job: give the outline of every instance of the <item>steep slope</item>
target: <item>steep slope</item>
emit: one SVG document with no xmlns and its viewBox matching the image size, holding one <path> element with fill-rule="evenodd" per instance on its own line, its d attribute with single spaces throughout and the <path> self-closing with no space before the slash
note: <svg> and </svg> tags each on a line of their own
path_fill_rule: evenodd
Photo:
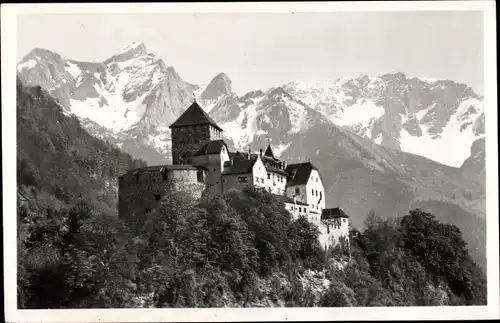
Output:
<svg viewBox="0 0 500 323">
<path fill-rule="evenodd" d="M 471 145 L 475 140 L 484 136 L 484 108 L 482 100 L 471 88 L 466 85 L 447 80 L 432 80 L 407 76 L 402 73 L 393 73 L 375 77 L 362 76 L 347 79 L 312 83 L 298 82 L 291 82 L 283 86 L 289 93 L 323 114 L 337 125 L 344 126 L 359 135 L 384 146 L 423 156 L 451 166 L 459 167 L 469 155 Z"/>
<path fill-rule="evenodd" d="M 107 140 L 136 156 L 138 152 L 149 152 L 148 162 L 164 162 L 169 152 L 167 145 L 170 133 L 167 128 L 191 102 L 195 92 L 199 91 L 199 87 L 186 82 L 180 77 L 173 67 L 166 67 L 164 62 L 148 52 L 144 44 L 135 43 L 101 63 L 79 62 L 62 58 L 60 55 L 44 49 L 35 49 L 26 55 L 18 64 L 18 77 L 28 86 L 39 85 L 58 101 L 65 110 L 78 116 L 85 128 L 97 137 Z"/>
<path fill-rule="evenodd" d="M 116 214 L 117 192 L 117 177 L 128 169 L 144 166 L 144 162 L 136 160 L 107 143 L 93 137 L 82 128 L 77 118 L 67 115 L 59 104 L 44 90 L 39 87 L 25 87 L 18 78 L 17 87 L 17 177 L 18 185 L 31 186 L 50 194 L 65 203 L 73 203 L 80 197 L 97 204 L 100 210 L 105 211 L 111 214 Z"/>
</svg>

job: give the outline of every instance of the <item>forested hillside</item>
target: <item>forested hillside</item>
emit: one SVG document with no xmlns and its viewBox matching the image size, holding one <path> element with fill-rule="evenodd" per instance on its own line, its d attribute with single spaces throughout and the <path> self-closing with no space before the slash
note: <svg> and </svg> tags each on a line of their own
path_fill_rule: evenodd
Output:
<svg viewBox="0 0 500 323">
<path fill-rule="evenodd" d="M 38 191 L 43 191 L 41 199 L 49 200 L 45 193 L 52 195 L 58 200 L 64 203 L 75 203 L 76 199 L 82 198 L 101 210 L 105 209 L 110 213 L 116 213 L 117 193 L 117 177 L 130 169 L 145 166 L 144 162 L 136 160 L 111 145 L 88 134 L 81 126 L 77 118 L 65 115 L 59 104 L 40 87 L 25 87 L 18 79 L 17 84 L 17 171 L 18 185 L 28 186 L 35 188 L 26 193 L 32 197 Z"/>
<path fill-rule="evenodd" d="M 461 232 L 457 227 L 439 222 L 433 215 L 416 209 L 396 220 L 383 220 L 373 213 L 368 216 L 363 230 L 351 230 L 351 257 L 349 261 L 339 249 L 323 251 L 318 241 L 318 229 L 304 218 L 292 219 L 282 203 L 268 193 L 249 189 L 237 193 L 194 201 L 181 193 L 165 195 L 159 207 L 141 227 L 128 227 L 116 214 L 116 178 L 126 170 L 144 165 L 82 130 L 77 120 L 64 114 L 57 103 L 39 88 L 24 88 L 19 82 L 17 87 L 18 107 L 18 185 L 30 199 L 28 205 L 18 205 L 18 308 L 199 307 L 326 306 L 381 306 L 486 304 L 486 276 L 470 257 Z"/>
</svg>

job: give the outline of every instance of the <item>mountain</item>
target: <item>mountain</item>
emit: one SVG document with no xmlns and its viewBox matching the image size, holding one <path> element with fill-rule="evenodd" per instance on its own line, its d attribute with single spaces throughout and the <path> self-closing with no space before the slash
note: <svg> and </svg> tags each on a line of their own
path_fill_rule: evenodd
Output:
<svg viewBox="0 0 500 323">
<path fill-rule="evenodd" d="M 116 207 L 118 199 L 118 176 L 129 169 L 144 166 L 143 161 L 133 159 L 130 155 L 122 153 L 119 149 L 92 136 L 80 126 L 79 120 L 75 117 L 67 114 L 61 106 L 44 90 L 39 87 L 25 87 L 18 78 L 17 85 L 17 186 L 33 187 L 38 193 L 49 194 L 65 204 L 74 203 L 79 198 L 83 198 L 98 206 L 101 211 L 116 215 Z"/>
<path fill-rule="evenodd" d="M 362 76 L 341 80 L 308 83 L 304 82 L 291 82 L 285 85 L 284 89 L 293 96 L 304 102 L 314 109 L 319 111 L 336 124 L 347 128 L 359 135 L 387 147 L 415 154 L 421 155 L 447 165 L 459 167 L 469 155 L 472 142 L 485 136 L 484 121 L 484 106 L 481 98 L 468 86 L 448 80 L 432 80 L 407 76 L 402 73 L 392 73 L 376 77 Z M 452 148 L 453 154 L 449 153 Z"/>
<path fill-rule="evenodd" d="M 446 223 L 454 224 L 461 229 L 468 241 L 476 241 L 470 245 L 476 261 L 485 255 L 485 235 L 479 236 L 474 233 L 485 232 L 485 202 L 486 194 L 483 176 L 440 164 L 421 156 L 405 153 L 378 145 L 347 130 L 325 122 L 293 137 L 290 144 L 281 157 L 290 162 L 309 160 L 320 169 L 326 190 L 327 207 L 341 207 L 350 217 L 350 221 L 353 226 L 361 228 L 368 212 L 372 210 L 383 218 L 403 216 L 416 205 L 441 205 L 433 210 L 436 217 Z M 470 219 L 462 214 L 468 214 L 475 217 Z M 450 214 L 461 214 L 455 217 Z M 482 243 L 477 243 L 478 238 Z"/>
<path fill-rule="evenodd" d="M 85 128 L 97 137 L 110 141 L 125 150 L 134 153 L 148 151 L 151 155 L 148 162 L 164 162 L 169 154 L 168 146 L 169 136 L 168 125 L 174 121 L 190 103 L 198 86 L 185 82 L 172 67 L 166 67 L 164 62 L 148 52 L 144 44 L 134 43 L 101 63 L 80 62 L 63 58 L 59 54 L 43 49 L 36 48 L 26 55 L 17 65 L 19 79 L 28 86 L 39 85 L 58 101 L 65 110 L 78 116 Z"/>
<path fill-rule="evenodd" d="M 263 136 L 282 151 L 291 143 L 286 135 L 306 130 L 315 122 L 330 121 L 380 145 L 422 156 L 458 168 L 469 157 L 472 144 L 485 136 L 484 122 L 485 118 L 482 98 L 466 85 L 448 80 L 436 80 L 406 76 L 402 73 L 392 73 L 374 77 L 363 75 L 353 78 L 314 82 L 294 81 L 266 92 L 252 91 L 239 98 L 232 90 L 230 78 L 224 73 L 217 74 L 206 87 L 185 82 L 172 67 L 168 67 L 141 43 L 134 43 L 100 63 L 80 62 L 64 58 L 48 50 L 36 48 L 22 58 L 17 67 L 19 77 L 26 85 L 41 85 L 68 111 L 78 116 L 86 129 L 96 136 L 109 141 L 135 156 L 141 156 L 150 164 L 168 162 L 170 157 L 170 132 L 168 127 L 192 101 L 195 96 L 204 108 L 226 131 L 226 138 L 232 148 L 245 149 L 250 145 L 261 146 Z M 268 132 L 270 126 L 282 125 L 286 128 Z M 291 129 L 289 121 L 302 120 Z"/>
<path fill-rule="evenodd" d="M 372 209 L 383 218 L 404 215 L 416 203 L 441 203 L 436 212 L 437 217 L 457 225 L 469 239 L 474 231 L 469 222 L 449 216 L 457 206 L 462 214 L 471 214 L 477 217 L 478 226 L 485 226 L 484 115 L 482 99 L 467 86 L 451 81 L 438 81 L 409 77 L 401 73 L 386 74 L 375 78 L 364 76 L 352 79 L 312 83 L 294 82 L 265 91 L 256 90 L 239 97 L 232 90 L 230 77 L 223 73 L 216 75 L 207 86 L 197 86 L 183 80 L 172 67 L 166 68 L 164 62 L 148 52 L 143 44 L 133 44 L 101 63 L 76 62 L 46 50 L 35 49 L 18 62 L 18 76 L 29 85 L 39 85 L 58 100 L 65 112 L 75 114 L 89 133 L 153 164 L 170 162 L 170 133 L 168 126 L 190 105 L 194 96 L 225 131 L 224 135 L 230 149 L 255 150 L 265 147 L 269 140 L 278 155 L 290 162 L 310 159 L 321 171 L 327 192 L 329 206 L 341 206 L 351 217 L 352 225 L 360 227 L 367 213 Z"/>
</svg>

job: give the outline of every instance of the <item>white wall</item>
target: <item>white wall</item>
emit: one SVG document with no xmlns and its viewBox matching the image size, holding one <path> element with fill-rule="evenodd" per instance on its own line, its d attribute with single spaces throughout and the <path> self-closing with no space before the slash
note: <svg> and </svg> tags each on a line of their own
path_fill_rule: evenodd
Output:
<svg viewBox="0 0 500 323">
<path fill-rule="evenodd" d="M 323 184 L 317 170 L 312 170 L 308 181 L 306 187 L 306 202 L 309 206 L 310 213 L 313 213 L 312 217 L 316 218 L 320 217 L 322 211 L 325 207 L 326 203 L 325 202 L 325 192 Z"/>
<path fill-rule="evenodd" d="M 305 203 L 307 203 L 306 186 L 307 185 L 296 185 L 298 186 L 293 186 L 287 187 L 287 196 L 292 198 L 295 196 L 298 202 L 299 201 Z M 297 187 L 299 189 L 299 193 L 297 196 L 296 193 Z"/>
<path fill-rule="evenodd" d="M 273 193 L 274 194 L 282 195 L 286 195 L 286 176 L 284 175 L 273 172 L 268 171 L 265 180 L 266 189 Z"/>
<path fill-rule="evenodd" d="M 263 163 L 260 158 L 257 158 L 257 159 L 253 167 L 253 184 L 255 187 L 267 189 L 267 172 Z"/>
<path fill-rule="evenodd" d="M 336 245 L 338 242 L 340 237 L 343 236 L 348 239 L 349 233 L 349 218 L 342 218 L 338 218 L 330 219 L 324 222 L 325 228 L 328 238 L 328 244 L 332 246 Z"/>
<path fill-rule="evenodd" d="M 299 205 L 291 203 L 285 203 L 285 209 L 287 209 L 291 214 L 294 219 L 296 219 L 301 215 L 308 217 L 308 207 L 303 205 Z"/>
</svg>

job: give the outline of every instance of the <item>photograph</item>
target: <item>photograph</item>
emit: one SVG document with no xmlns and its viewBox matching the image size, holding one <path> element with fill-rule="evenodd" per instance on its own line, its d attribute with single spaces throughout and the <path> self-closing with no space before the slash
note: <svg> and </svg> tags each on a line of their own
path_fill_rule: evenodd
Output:
<svg viewBox="0 0 500 323">
<path fill-rule="evenodd" d="M 356 2 L 89 4 L 2 4 L 2 145 L 5 296 L 6 322 L 123 322 L 198 321 L 443 319 L 499 318 L 498 167 L 495 1 L 465 1 Z"/>
</svg>

